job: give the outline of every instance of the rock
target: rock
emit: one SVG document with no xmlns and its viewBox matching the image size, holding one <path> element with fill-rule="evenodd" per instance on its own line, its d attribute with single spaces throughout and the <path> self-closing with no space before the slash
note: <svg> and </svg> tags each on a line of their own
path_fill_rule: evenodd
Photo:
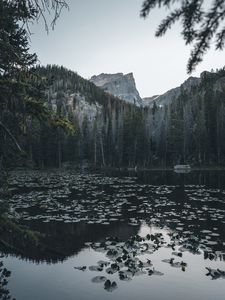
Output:
<svg viewBox="0 0 225 300">
<path fill-rule="evenodd" d="M 133 73 L 131 73 L 124 75 L 123 73 L 109 74 L 102 73 L 102 74 L 95 76 L 91 77 L 90 81 L 94 83 L 97 86 L 103 89 L 104 91 L 109 93 L 121 99 L 138 106 L 142 106 L 142 100 L 137 89 L 136 90 L 136 86 L 134 78 Z"/>
<path fill-rule="evenodd" d="M 178 87 L 172 89 L 168 91 L 161 95 L 158 95 L 150 97 L 143 98 L 143 105 L 153 107 L 154 103 L 158 106 L 161 107 L 165 105 L 170 104 L 174 99 L 178 98 L 183 90 L 189 91 L 193 88 L 192 87 L 199 85 L 201 81 L 201 79 L 196 77 L 189 77 L 186 81 Z"/>
</svg>

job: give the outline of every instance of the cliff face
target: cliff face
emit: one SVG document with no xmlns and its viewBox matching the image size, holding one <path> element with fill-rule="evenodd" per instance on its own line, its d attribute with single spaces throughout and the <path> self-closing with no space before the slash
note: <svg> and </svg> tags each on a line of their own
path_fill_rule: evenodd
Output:
<svg viewBox="0 0 225 300">
<path fill-rule="evenodd" d="M 205 80 L 213 80 L 215 84 L 211 85 L 214 92 L 218 91 L 220 92 L 224 91 L 225 83 L 225 77 L 217 77 L 216 73 L 213 73 L 205 71 L 201 73 L 200 77 L 190 77 L 185 81 L 178 87 L 172 89 L 161 95 L 145 98 L 143 98 L 143 106 L 148 106 L 152 107 L 154 102 L 159 106 L 169 105 L 170 104 L 174 101 L 181 95 L 182 91 L 184 91 L 189 94 L 191 98 L 195 88 L 200 86 Z"/>
<path fill-rule="evenodd" d="M 193 77 L 189 77 L 185 82 L 178 87 L 172 89 L 161 95 L 154 96 L 152 97 L 148 97 L 143 99 L 143 105 L 152 107 L 154 102 L 159 106 L 162 106 L 170 104 L 173 101 L 179 97 L 182 91 L 191 91 L 192 88 L 198 86 L 201 82 L 201 78 Z"/>
<path fill-rule="evenodd" d="M 161 95 L 157 95 L 150 97 L 144 98 L 142 99 L 139 94 L 138 90 L 137 90 L 133 73 L 131 73 L 124 75 L 123 73 L 109 74 L 102 73 L 102 74 L 93 77 L 89 80 L 94 84 L 104 90 L 104 91 L 130 103 L 134 104 L 138 106 L 148 106 L 152 107 L 155 101 L 158 106 L 162 106 L 170 104 L 171 102 L 179 97 L 182 91 L 190 91 L 193 87 L 198 86 L 201 82 L 202 78 L 192 77 L 188 78 L 185 82 L 178 87 L 172 89 Z"/>
<path fill-rule="evenodd" d="M 137 90 L 134 78 L 133 73 L 130 73 L 125 75 L 122 73 L 110 74 L 106 74 L 102 73 L 102 74 L 95 76 L 94 76 L 89 80 L 97 86 L 103 89 L 104 91 L 130 103 L 134 104 L 138 106 L 142 106 L 142 99 L 139 94 L 138 90 Z"/>
</svg>

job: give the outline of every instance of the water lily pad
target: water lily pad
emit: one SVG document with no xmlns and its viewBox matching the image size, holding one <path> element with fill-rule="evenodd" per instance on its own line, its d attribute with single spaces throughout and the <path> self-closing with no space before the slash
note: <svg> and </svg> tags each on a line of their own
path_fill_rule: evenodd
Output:
<svg viewBox="0 0 225 300">
<path fill-rule="evenodd" d="M 96 271 L 101 272 L 103 269 L 103 267 L 99 266 L 89 266 L 89 270 L 92 271 Z"/>
<path fill-rule="evenodd" d="M 106 280 L 104 284 L 104 289 L 109 292 L 112 292 L 118 288 L 117 283 L 115 281 L 111 282 L 110 280 Z"/>
<path fill-rule="evenodd" d="M 97 276 L 91 279 L 93 280 L 90 280 L 94 283 L 101 283 L 106 281 L 108 279 L 106 277 L 102 276 Z"/>
<path fill-rule="evenodd" d="M 83 271 L 84 271 L 88 268 L 85 266 L 77 266 L 79 267 L 74 267 L 74 269 L 80 270 Z"/>
</svg>

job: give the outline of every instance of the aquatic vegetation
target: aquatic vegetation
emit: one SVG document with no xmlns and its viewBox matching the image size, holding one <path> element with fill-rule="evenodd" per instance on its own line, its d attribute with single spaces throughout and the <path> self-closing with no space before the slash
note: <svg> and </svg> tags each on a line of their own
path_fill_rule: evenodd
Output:
<svg viewBox="0 0 225 300">
<path fill-rule="evenodd" d="M 102 283 L 106 282 L 107 278 L 103 276 L 97 276 L 93 278 L 92 277 L 92 282 L 95 283 L 101 283 L 104 282 Z"/>
<path fill-rule="evenodd" d="M 114 223 L 118 222 L 125 221 L 131 226 L 140 226 L 143 220 L 152 225 L 163 226 L 168 226 L 177 232 L 186 233 L 194 236 L 197 230 L 200 234 L 204 244 L 210 246 L 216 246 L 220 237 L 220 233 L 211 228 L 205 230 L 205 224 L 210 220 L 213 228 L 219 222 L 224 224 L 225 220 L 225 208 L 223 204 L 224 194 L 223 190 L 210 189 L 202 186 L 186 186 L 180 197 L 186 197 L 188 200 L 177 202 L 176 193 L 180 192 L 179 187 L 175 186 L 156 186 L 137 182 L 137 178 L 133 177 L 104 177 L 100 174 L 78 174 L 71 171 L 63 172 L 34 172 L 24 173 L 12 173 L 9 188 L 13 196 L 9 198 L 10 211 L 8 216 L 23 222 L 39 221 L 46 223 L 53 222 L 76 223 L 83 222 L 89 225 L 99 225 L 109 226 Z M 221 204 L 220 208 L 217 207 L 217 203 Z"/>
<path fill-rule="evenodd" d="M 83 271 L 84 271 L 88 268 L 85 266 L 76 266 L 78 267 L 74 267 L 74 269 L 80 270 Z"/>
<path fill-rule="evenodd" d="M 18 224 L 25 226 L 28 239 L 38 246 L 40 241 L 33 229 L 40 230 L 47 242 L 46 246 L 54 250 L 55 259 L 65 258 L 72 255 L 89 249 L 91 256 L 95 251 L 98 258 L 89 264 L 79 260 L 73 265 L 74 273 L 79 272 L 80 276 L 88 276 L 91 281 L 109 292 L 113 292 L 124 283 L 138 281 L 137 277 L 152 281 L 170 276 L 170 272 L 177 272 L 183 276 L 191 269 L 190 256 L 197 256 L 207 262 L 225 261 L 224 225 L 225 221 L 225 190 L 212 188 L 201 185 L 155 185 L 141 181 L 137 177 L 105 176 L 98 174 L 77 173 L 72 170 L 66 171 L 55 171 L 47 172 L 33 171 L 26 173 L 12 172 L 9 182 L 9 188 L 11 195 L 8 200 L 10 208 L 8 217 Z M 207 276 L 213 279 L 224 278 L 222 267 L 218 269 L 208 268 Z M 43 247 L 39 251 L 45 260 L 47 256 L 47 248 Z M 155 261 L 156 254 L 161 259 Z M 143 234 L 142 227 L 146 228 Z M 155 228 L 153 233 L 150 228 Z"/>
<path fill-rule="evenodd" d="M 145 236 L 136 235 L 131 237 L 126 241 L 122 241 L 117 238 L 107 238 L 104 242 L 98 243 L 86 243 L 86 246 L 96 251 L 101 250 L 109 260 L 107 261 L 98 261 L 96 266 L 89 266 L 89 271 L 100 272 L 104 272 L 105 276 L 97 276 L 92 279 L 92 282 L 97 283 L 105 282 L 104 289 L 111 292 L 117 288 L 117 284 L 113 284 L 106 276 L 109 275 L 117 274 L 119 280 L 124 281 L 130 281 L 137 276 L 145 275 L 148 276 L 162 276 L 165 274 L 155 269 L 151 260 L 150 255 L 157 251 L 162 247 L 166 247 L 167 243 L 162 233 L 148 234 Z M 175 268 L 181 268 L 183 272 L 187 266 L 187 263 L 180 261 L 175 262 L 174 258 L 161 260 L 164 262 L 168 263 Z M 82 270 L 86 270 L 86 266 L 81 267 L 75 267 L 75 269 Z M 154 251 L 148 252 L 150 247 Z M 148 243 L 148 241 L 152 241 L 152 243 Z M 176 254 L 180 254 L 179 252 L 175 252 Z"/>
<path fill-rule="evenodd" d="M 104 284 L 104 289 L 109 292 L 111 292 L 115 290 L 116 288 L 117 290 L 117 283 L 115 281 L 111 282 L 110 280 L 106 280 Z"/>
<path fill-rule="evenodd" d="M 211 278 L 215 280 L 216 279 L 221 278 L 225 279 L 225 271 L 218 269 L 212 269 L 208 267 L 206 267 L 206 268 L 208 272 L 206 275 L 207 276 L 211 276 Z"/>
</svg>

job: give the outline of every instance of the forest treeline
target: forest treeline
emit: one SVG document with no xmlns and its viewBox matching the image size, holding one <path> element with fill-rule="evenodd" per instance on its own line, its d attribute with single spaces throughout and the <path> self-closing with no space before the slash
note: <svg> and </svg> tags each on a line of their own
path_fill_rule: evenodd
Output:
<svg viewBox="0 0 225 300">
<path fill-rule="evenodd" d="M 36 118 L 29 117 L 23 125 L 23 130 L 18 131 L 17 124 L 10 115 L 5 114 L 7 126 L 11 132 L 15 132 L 17 141 L 24 152 L 23 156 L 15 150 L 15 146 L 10 138 L 4 138 L 1 142 L 5 144 L 4 161 L 5 165 L 23 164 L 40 167 L 60 166 L 64 163 L 69 162 L 75 165 L 89 164 L 98 166 L 121 167 L 143 167 L 147 168 L 155 166 L 166 167 L 181 163 L 188 163 L 194 165 L 220 165 L 225 163 L 225 68 L 216 72 L 204 73 L 199 84 L 187 90 L 183 89 L 178 97 L 174 99 L 168 105 L 160 106 L 155 102 L 152 107 L 137 107 L 106 93 L 87 80 L 75 73 L 59 66 L 48 66 L 44 67 L 38 66 L 32 72 L 46 83 L 42 95 L 46 109 L 52 111 L 60 120 L 67 119 L 74 125 L 75 131 L 71 132 L 63 130 L 62 126 L 52 126 L 47 122 L 41 121 Z"/>
</svg>

